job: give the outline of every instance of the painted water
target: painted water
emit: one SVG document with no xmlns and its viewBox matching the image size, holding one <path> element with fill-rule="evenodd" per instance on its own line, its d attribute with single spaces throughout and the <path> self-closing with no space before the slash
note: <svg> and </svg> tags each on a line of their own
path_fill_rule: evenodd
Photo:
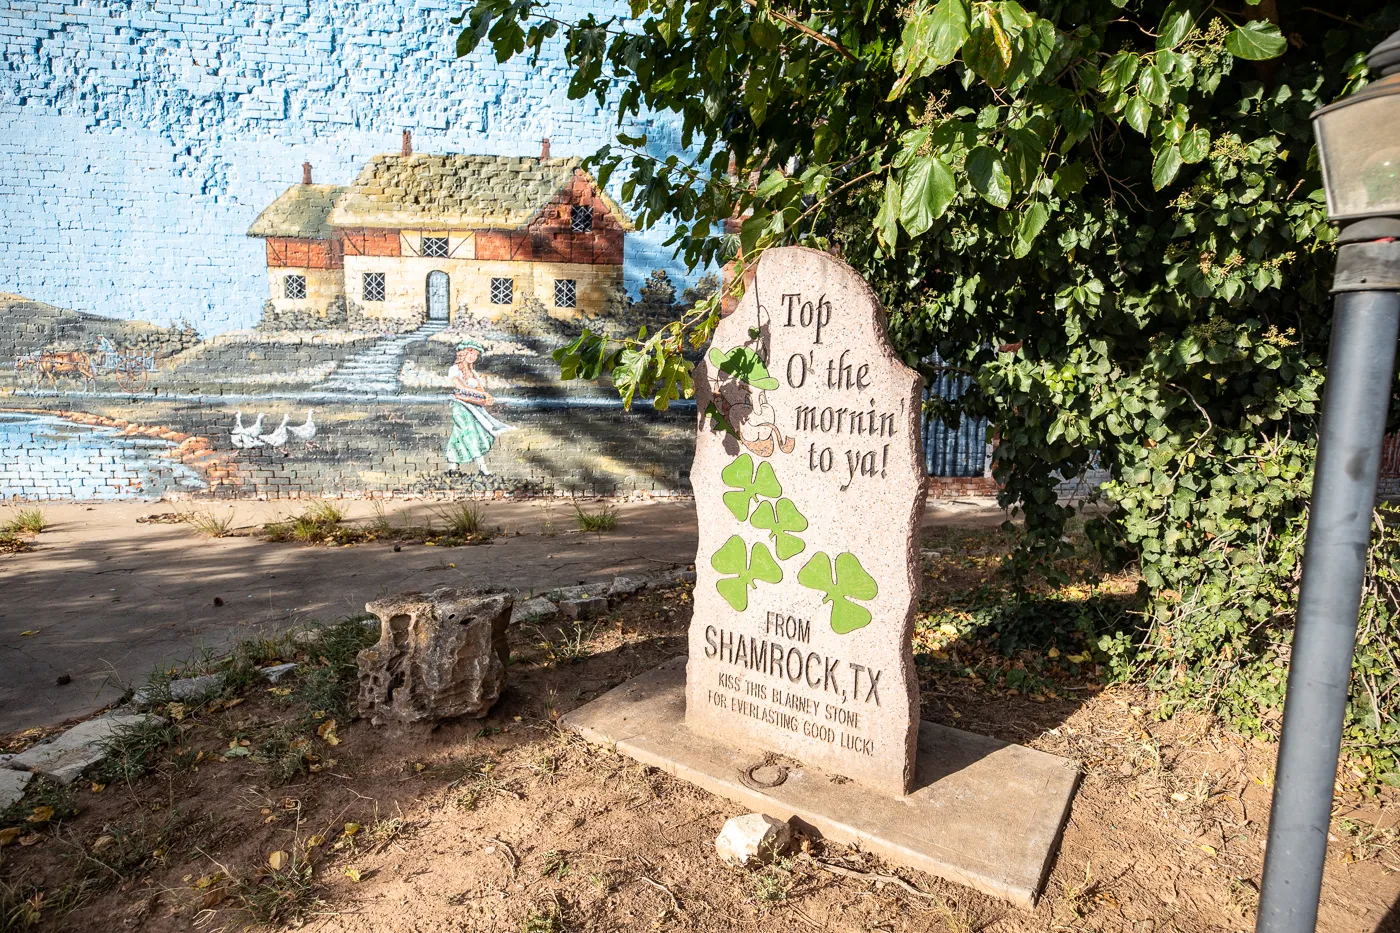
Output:
<svg viewBox="0 0 1400 933">
<path fill-rule="evenodd" d="M 158 498 L 168 493 L 204 491 L 208 486 L 196 471 L 166 455 L 176 445 L 157 438 L 125 435 L 113 428 L 79 425 L 53 416 L 0 411 L 0 498 L 101 500 L 105 499 Z"/>
</svg>

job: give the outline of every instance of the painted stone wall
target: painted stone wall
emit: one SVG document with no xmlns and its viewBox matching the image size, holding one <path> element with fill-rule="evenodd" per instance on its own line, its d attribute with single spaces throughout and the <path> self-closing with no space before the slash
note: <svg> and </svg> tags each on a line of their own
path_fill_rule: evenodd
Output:
<svg viewBox="0 0 1400 933">
<path fill-rule="evenodd" d="M 614 117 L 591 101 L 568 101 L 566 68 L 549 54 L 535 67 L 521 59 L 499 66 L 486 51 L 457 61 L 449 18 L 461 9 L 445 0 L 10 0 L 0 5 L 0 117 L 5 128 L 0 134 L 0 289 L 70 309 L 166 324 L 188 320 L 206 335 L 255 325 L 267 292 L 264 258 L 243 236 L 256 215 L 301 174 L 302 161 L 311 161 L 317 182 L 347 184 L 372 154 L 398 151 L 402 129 L 412 130 L 415 151 L 529 156 L 549 136 L 555 156 L 587 155 L 612 136 Z M 665 230 L 628 238 L 626 263 L 633 292 L 653 268 L 666 268 L 677 282 L 687 275 L 661 246 Z M 678 145 L 678 133 L 669 125 L 645 126 L 658 154 Z M 598 5 L 570 0 L 556 6 L 566 18 Z"/>
<path fill-rule="evenodd" d="M 537 157 L 547 136 L 555 158 L 586 155 L 613 137 L 615 117 L 592 101 L 567 100 L 567 73 L 554 47 L 539 64 L 498 64 L 486 53 L 458 61 L 453 50 L 455 5 L 441 0 L 12 0 L 0 4 L 0 162 L 0 369 L 0 498 L 109 498 L 174 494 L 273 497 L 346 493 L 687 493 L 694 407 L 625 413 L 607 387 L 562 384 L 549 354 L 579 328 L 520 301 L 500 320 L 409 323 L 407 333 L 344 313 L 333 323 L 269 305 L 267 244 L 246 234 L 255 218 L 312 166 L 315 183 L 348 186 L 375 154 L 399 152 L 406 129 L 415 152 Z M 678 291 L 694 280 L 661 245 L 669 230 L 627 233 L 621 257 L 625 285 L 634 298 L 653 270 L 666 270 Z M 579 278 L 580 308 L 609 305 L 601 325 L 626 330 L 642 319 L 624 296 L 596 294 L 590 266 Z M 641 122 L 659 155 L 679 145 L 672 126 Z M 564 2 L 561 16 L 598 11 L 594 3 Z M 458 346 L 475 344 L 464 378 Z M 307 277 L 308 302 L 328 284 Z"/>
</svg>

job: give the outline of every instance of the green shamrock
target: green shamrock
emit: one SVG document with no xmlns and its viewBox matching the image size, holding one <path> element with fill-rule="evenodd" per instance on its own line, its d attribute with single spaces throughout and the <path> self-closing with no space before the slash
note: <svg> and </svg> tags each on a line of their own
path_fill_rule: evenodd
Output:
<svg viewBox="0 0 1400 933">
<path fill-rule="evenodd" d="M 805 531 L 808 527 L 808 522 L 790 499 L 783 498 L 774 503 L 765 501 L 759 503 L 753 512 L 750 521 L 754 527 L 769 531 L 774 543 L 774 549 L 779 560 L 787 560 L 805 549 L 805 543 L 793 533 Z"/>
<path fill-rule="evenodd" d="M 713 568 L 722 574 L 738 574 L 718 579 L 716 588 L 734 610 L 742 612 L 747 608 L 750 588 L 756 588 L 758 581 L 775 584 L 783 579 L 781 568 L 774 560 L 766 545 L 759 543 L 753 545 L 751 559 L 741 536 L 735 535 L 730 537 L 712 557 L 711 561 Z"/>
<path fill-rule="evenodd" d="M 871 612 L 864 607 L 851 602 L 850 599 L 871 600 L 879 593 L 876 581 L 868 574 L 854 555 L 848 552 L 840 553 L 835 560 L 835 577 L 832 576 L 832 563 L 825 552 L 816 552 L 798 574 L 798 583 L 824 593 L 823 602 L 832 602 L 831 627 L 837 634 L 845 634 L 868 625 L 872 618 Z"/>
<path fill-rule="evenodd" d="M 720 473 L 726 486 L 734 487 L 734 491 L 724 493 L 722 499 L 727 508 L 742 522 L 748 518 L 751 501 L 759 496 L 776 498 L 782 494 L 781 487 L 771 464 L 761 460 L 755 476 L 753 460 L 746 452 L 737 458 Z"/>
</svg>

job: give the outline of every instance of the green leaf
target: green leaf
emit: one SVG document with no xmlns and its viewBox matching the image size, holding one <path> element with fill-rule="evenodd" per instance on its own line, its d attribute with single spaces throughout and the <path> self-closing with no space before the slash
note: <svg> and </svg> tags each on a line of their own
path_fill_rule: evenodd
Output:
<svg viewBox="0 0 1400 933">
<path fill-rule="evenodd" d="M 1151 64 L 1141 70 L 1138 83 L 1139 92 L 1143 98 L 1155 106 L 1160 107 L 1165 105 L 1169 96 L 1169 90 L 1165 77 L 1155 64 Z"/>
<path fill-rule="evenodd" d="M 1087 183 L 1087 173 L 1082 163 L 1076 162 L 1063 165 L 1055 171 L 1053 178 L 1055 190 L 1060 196 L 1067 196 L 1079 192 Z"/>
<path fill-rule="evenodd" d="M 780 567 L 773 559 L 766 545 L 759 543 L 753 545 L 751 556 L 740 536 L 732 535 L 712 557 L 711 565 L 715 570 L 726 576 L 716 581 L 716 589 L 734 610 L 741 612 L 747 609 L 750 589 L 756 589 L 758 582 L 775 584 L 782 581 L 783 575 Z"/>
<path fill-rule="evenodd" d="M 722 497 L 724 504 L 740 522 L 748 520 L 751 501 L 760 496 L 776 498 L 782 494 L 781 487 L 771 464 L 767 460 L 760 461 L 756 473 L 750 454 L 743 453 L 721 471 L 721 480 L 734 491 L 725 492 Z"/>
<path fill-rule="evenodd" d="M 726 352 L 712 346 L 707 359 L 717 370 L 762 390 L 771 390 L 779 387 L 779 380 L 771 375 L 762 359 L 756 351 L 748 347 L 740 346 Z"/>
<path fill-rule="evenodd" d="M 805 550 L 805 544 L 795 533 L 805 531 L 809 523 L 790 499 L 783 498 L 774 503 L 766 501 L 760 503 L 751 516 L 750 522 L 754 527 L 769 531 L 774 544 L 774 549 L 779 560 L 786 560 Z"/>
<path fill-rule="evenodd" d="M 901 195 L 901 188 L 898 180 L 892 173 L 887 176 L 880 209 L 875 218 L 874 223 L 881 243 L 887 251 L 893 251 L 897 237 Z"/>
<path fill-rule="evenodd" d="M 1022 258 L 1029 253 L 1034 241 L 1045 225 L 1048 219 L 1048 209 L 1044 203 L 1037 201 L 1032 203 L 1022 216 L 1018 224 L 1013 238 L 1012 249 L 1014 258 Z"/>
<path fill-rule="evenodd" d="M 1209 131 L 1202 127 L 1198 127 L 1185 134 L 1179 145 L 1182 161 L 1188 164 L 1194 164 L 1204 159 L 1209 154 L 1210 138 Z"/>
<path fill-rule="evenodd" d="M 1013 59 L 1013 52 L 1009 36 L 996 15 L 993 5 L 988 3 L 979 3 L 972 17 L 968 39 L 962 50 L 963 61 L 974 73 L 992 87 L 1000 86 L 1004 82 Z"/>
<path fill-rule="evenodd" d="M 1176 177 L 1183 162 L 1180 147 L 1173 145 L 1160 150 L 1154 159 L 1152 170 L 1152 179 L 1154 190 L 1159 190 L 1172 182 Z"/>
<path fill-rule="evenodd" d="M 1144 136 L 1148 134 L 1149 123 L 1152 111 L 1150 105 L 1140 96 L 1135 96 L 1129 102 L 1125 110 L 1124 120 L 1134 129 Z"/>
<path fill-rule="evenodd" d="M 928 58 L 935 66 L 940 67 L 951 63 L 969 35 L 970 7 L 967 0 L 940 0 L 930 13 L 931 26 L 928 47 Z"/>
<path fill-rule="evenodd" d="M 823 592 L 823 603 L 832 603 L 831 627 L 838 634 L 847 634 L 869 624 L 873 616 L 868 609 L 850 601 L 854 599 L 865 601 L 873 599 L 878 595 L 878 585 L 851 552 L 843 552 L 837 556 L 833 570 L 832 562 L 825 552 L 817 552 L 798 573 L 798 581 L 801 585 Z"/>
<path fill-rule="evenodd" d="M 987 146 L 978 146 L 969 153 L 966 160 L 966 169 L 973 186 L 983 198 L 997 207 L 1004 208 L 1008 206 L 1011 196 L 1010 181 L 996 152 Z"/>
<path fill-rule="evenodd" d="M 1158 50 L 1174 49 L 1189 33 L 1195 23 L 1195 17 L 1189 5 L 1182 0 L 1174 0 L 1168 6 L 1158 27 L 1156 46 Z"/>
<path fill-rule="evenodd" d="M 1110 59 L 1099 74 L 1099 89 L 1105 96 L 1111 96 L 1127 88 L 1136 74 L 1140 58 L 1133 52 L 1120 52 Z"/>
<path fill-rule="evenodd" d="M 1252 20 L 1236 28 L 1226 37 L 1225 44 L 1227 50 L 1234 56 L 1249 60 L 1267 60 L 1281 55 L 1287 47 L 1287 41 L 1282 35 L 1277 25 L 1264 20 Z"/>
<path fill-rule="evenodd" d="M 900 202 L 899 220 L 911 236 L 918 237 L 928 230 L 936 219 L 944 213 L 955 195 L 956 187 L 954 176 L 948 165 L 934 155 L 918 157 L 904 172 Z"/>
</svg>

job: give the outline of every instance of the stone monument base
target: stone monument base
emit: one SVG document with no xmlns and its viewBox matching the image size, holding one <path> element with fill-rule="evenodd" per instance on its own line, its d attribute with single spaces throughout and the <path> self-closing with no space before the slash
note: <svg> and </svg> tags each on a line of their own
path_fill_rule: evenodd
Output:
<svg viewBox="0 0 1400 933">
<path fill-rule="evenodd" d="M 885 796 L 851 781 L 794 764 L 786 764 L 760 750 L 746 749 L 694 734 L 685 727 L 685 660 L 682 656 L 634 678 L 561 718 L 563 725 L 594 744 L 603 744 L 752 810 L 791 821 L 804 830 L 843 844 L 853 843 L 896 864 L 913 868 L 1033 908 L 1048 874 L 1078 780 L 1078 771 L 1070 761 L 1039 751 L 927 722 L 920 723 L 914 793 L 904 797 Z"/>
</svg>

